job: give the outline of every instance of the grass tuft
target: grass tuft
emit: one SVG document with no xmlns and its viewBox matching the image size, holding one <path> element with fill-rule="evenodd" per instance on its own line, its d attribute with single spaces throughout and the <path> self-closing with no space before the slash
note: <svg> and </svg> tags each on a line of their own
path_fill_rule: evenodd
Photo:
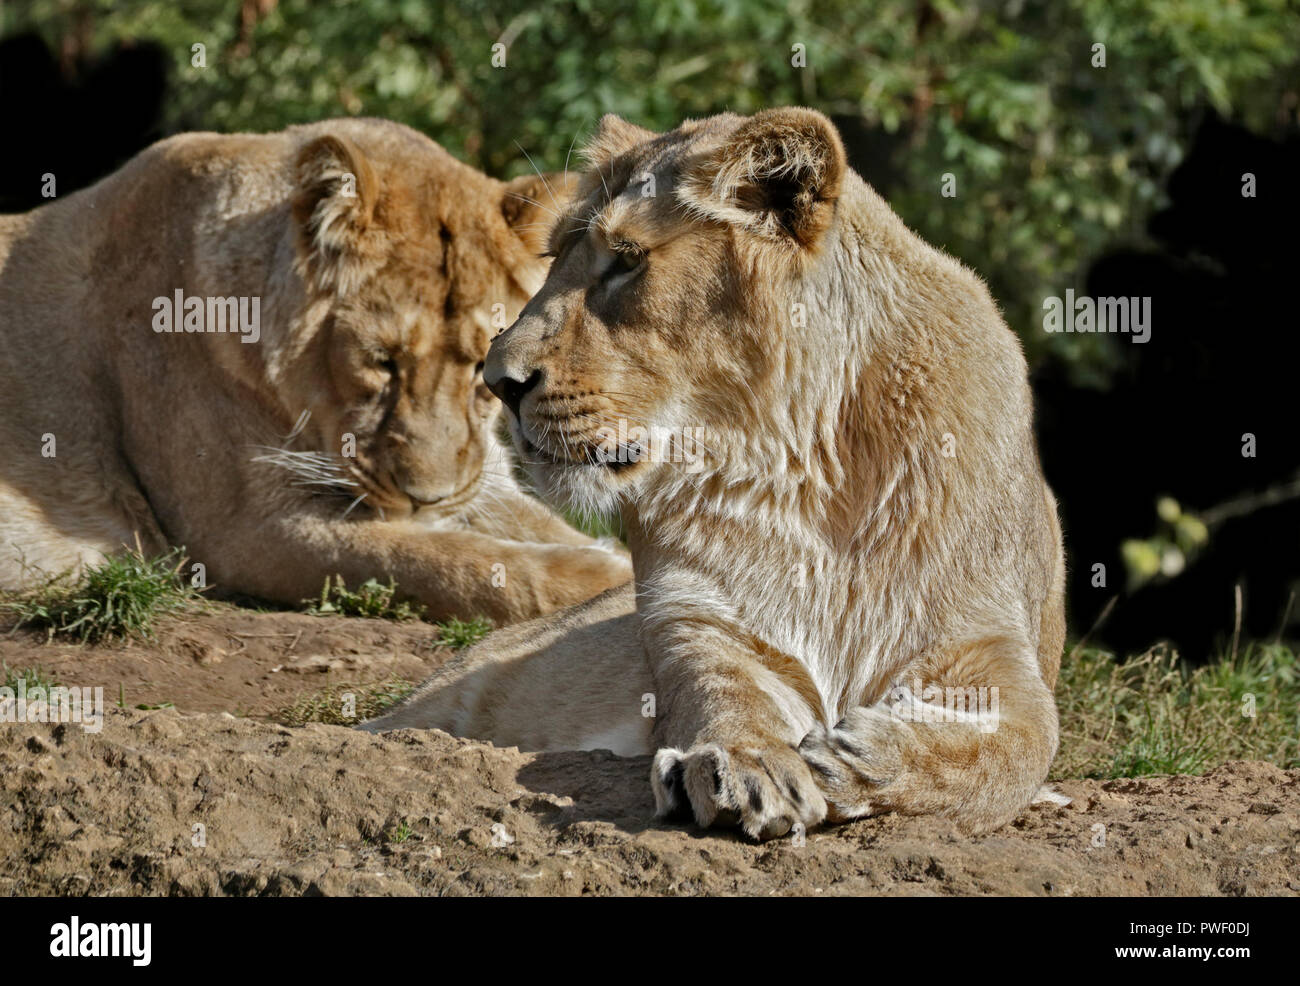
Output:
<svg viewBox="0 0 1300 986">
<path fill-rule="evenodd" d="M 402 820 L 400 823 L 385 831 L 383 834 L 384 841 L 388 844 L 393 845 L 401 844 L 407 841 L 414 832 L 406 820 Z"/>
<path fill-rule="evenodd" d="M 1174 773 L 1197 774 L 1229 760 L 1260 759 L 1288 768 L 1300 766 L 1300 661 L 1294 651 L 1283 645 L 1255 644 L 1245 649 L 1235 660 L 1226 657 L 1194 669 L 1186 667 L 1175 652 L 1160 647 L 1122 663 L 1105 651 L 1084 648 L 1064 659 L 1056 692 L 1061 721 L 1061 748 L 1052 771 L 1054 777 L 1112 778 Z"/>
<path fill-rule="evenodd" d="M 377 716 L 409 694 L 415 686 L 413 682 L 395 675 L 381 681 L 363 684 L 328 684 L 318 691 L 299 697 L 295 702 L 272 713 L 270 718 L 286 725 L 301 725 L 312 722 L 337 725 L 352 725 Z M 438 633 L 435 645 L 458 650 L 473 644 L 491 630 L 491 623 L 480 616 L 468 621 L 452 618 L 435 625 Z"/>
<path fill-rule="evenodd" d="M 465 621 L 453 617 L 436 624 L 439 631 L 438 644 L 458 651 L 481 640 L 492 628 L 491 622 L 481 616 Z"/>
<path fill-rule="evenodd" d="M 151 638 L 155 620 L 161 615 L 181 608 L 198 597 L 197 592 L 184 584 L 178 573 L 186 560 L 179 549 L 151 560 L 134 551 L 115 556 L 75 577 L 65 572 L 30 590 L 0 596 L 0 611 L 15 621 L 14 626 L 47 630 L 49 639 L 62 634 L 83 642 L 95 643 L 112 639 Z"/>
<path fill-rule="evenodd" d="M 50 674 L 36 667 L 20 668 L 10 668 L 6 662 L 0 665 L 0 686 L 8 688 L 16 693 L 19 689 L 19 684 L 25 682 L 25 689 L 29 692 L 37 687 L 47 691 L 59 685 L 59 681 Z"/>
<path fill-rule="evenodd" d="M 391 577 L 386 584 L 372 578 L 361 584 L 355 591 L 348 589 L 341 574 L 332 578 L 327 576 L 319 597 L 314 600 L 303 600 L 309 607 L 307 612 L 313 615 L 338 615 L 368 618 L 383 618 L 399 621 L 418 620 L 424 614 L 424 607 L 404 601 L 397 602 L 397 586 Z"/>
<path fill-rule="evenodd" d="M 321 690 L 298 698 L 293 704 L 273 712 L 269 718 L 287 725 L 298 726 L 313 722 L 326 724 L 352 726 L 378 715 L 403 698 L 415 687 L 413 683 L 396 675 L 382 681 L 365 684 L 328 684 Z"/>
</svg>

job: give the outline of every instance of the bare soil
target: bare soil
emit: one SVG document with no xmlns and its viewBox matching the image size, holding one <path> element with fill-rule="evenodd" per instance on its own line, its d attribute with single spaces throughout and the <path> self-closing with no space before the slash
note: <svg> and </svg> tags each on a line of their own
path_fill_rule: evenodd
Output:
<svg viewBox="0 0 1300 986">
<path fill-rule="evenodd" d="M 398 676 L 417 682 L 449 657 L 450 651 L 439 646 L 436 628 L 425 622 L 319 616 L 290 612 L 260 612 L 222 603 L 206 603 L 202 608 L 161 619 L 151 640 L 87 645 L 72 643 L 34 631 L 0 632 L 0 661 L 12 668 L 39 667 L 64 686 L 103 686 L 107 702 L 128 706 L 169 704 L 188 712 L 228 712 L 241 716 L 264 717 L 329 684 L 364 684 Z"/>
<path fill-rule="evenodd" d="M 100 685 L 114 704 L 120 683 L 128 708 L 111 708 L 98 735 L 73 724 L 0 724 L 0 894 L 290 895 L 873 894 L 908 895 L 1292 895 L 1300 893 L 1300 773 L 1257 762 L 1226 763 L 1205 775 L 1059 782 L 1071 806 L 1038 805 L 998 833 L 966 839 L 943 820 L 884 816 L 757 846 L 734 835 L 654 822 L 648 782 L 649 760 L 600 753 L 529 754 L 422 730 L 377 736 L 319 724 L 291 728 L 259 719 L 326 682 L 421 676 L 446 658 L 431 626 L 219 608 L 166 623 L 153 643 L 96 647 L 49 645 L 36 633 L 0 637 L 0 659 L 12 666 L 40 665 L 66 684 Z M 177 707 L 142 711 L 131 706 L 166 702 Z"/>
</svg>

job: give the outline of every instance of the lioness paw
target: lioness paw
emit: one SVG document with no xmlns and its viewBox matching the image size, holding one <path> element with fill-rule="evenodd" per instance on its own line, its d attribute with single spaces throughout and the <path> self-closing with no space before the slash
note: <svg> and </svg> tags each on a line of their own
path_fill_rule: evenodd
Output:
<svg viewBox="0 0 1300 986">
<path fill-rule="evenodd" d="M 813 774 L 816 784 L 828 803 L 831 821 L 841 821 L 873 813 L 872 796 L 898 773 L 899 764 L 895 738 L 890 728 L 892 724 L 876 710 L 860 708 L 851 711 L 832 728 L 816 723 L 799 744 L 798 751 Z"/>
<path fill-rule="evenodd" d="M 680 822 L 693 817 L 701 827 L 737 825 L 753 839 L 768 839 L 785 835 L 797 822 L 807 828 L 820 823 L 826 816 L 826 803 L 798 753 L 790 747 L 735 747 L 727 749 L 715 744 L 705 744 L 685 752 L 668 747 L 657 752 L 652 769 L 652 783 L 658 816 Z"/>
</svg>

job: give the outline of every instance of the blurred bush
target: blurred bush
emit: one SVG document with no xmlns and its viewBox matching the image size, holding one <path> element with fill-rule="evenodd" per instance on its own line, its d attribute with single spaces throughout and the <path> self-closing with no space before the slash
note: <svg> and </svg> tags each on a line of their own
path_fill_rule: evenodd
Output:
<svg viewBox="0 0 1300 986">
<path fill-rule="evenodd" d="M 389 117 L 425 131 L 466 160 L 500 176 L 528 167 L 523 150 L 542 168 L 559 168 L 602 113 L 612 111 L 655 129 L 671 128 L 684 117 L 794 103 L 809 105 L 888 137 L 888 160 L 854 160 L 869 181 L 897 172 L 887 191 L 893 205 L 914 228 L 985 275 L 1034 362 L 1046 355 L 1065 362 L 1075 383 L 1104 385 L 1121 357 L 1113 337 L 1042 333 L 1041 299 L 1080 287 L 1088 261 L 1116 240 L 1138 239 L 1165 175 L 1178 163 L 1199 108 L 1208 107 L 1265 130 L 1296 111 L 1300 21 L 1295 0 L 1016 0 L 974 4 L 941 0 L 631 0 L 616 4 L 581 0 L 533 5 L 383 0 L 323 3 L 300 0 L 33 0 L 0 6 L 0 34 L 35 29 L 70 63 L 124 43 L 155 41 L 169 54 L 174 68 L 165 112 L 170 129 L 264 130 L 345 113 Z M 956 198 L 939 194 L 945 172 L 955 176 Z M 206 46 L 206 68 L 192 65 L 194 44 Z M 505 44 L 505 66 L 492 64 L 496 43 Z"/>
</svg>

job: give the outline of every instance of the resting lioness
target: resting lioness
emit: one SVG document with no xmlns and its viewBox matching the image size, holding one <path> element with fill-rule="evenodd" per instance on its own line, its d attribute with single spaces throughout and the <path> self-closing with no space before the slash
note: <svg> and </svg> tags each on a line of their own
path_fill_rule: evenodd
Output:
<svg viewBox="0 0 1300 986">
<path fill-rule="evenodd" d="M 483 615 L 505 623 L 583 600 L 631 578 L 629 563 L 579 534 L 517 487 L 494 427 L 498 407 L 479 374 L 494 324 L 506 325 L 544 278 L 547 261 L 538 255 L 563 191 L 533 177 L 505 185 L 461 164 L 424 136 L 395 123 L 359 119 L 330 121 L 267 135 L 186 134 L 160 142 L 96 185 L 24 215 L 0 217 L 0 481 L 0 588 L 13 589 L 139 543 L 149 552 L 183 545 L 208 582 L 226 590 L 294 604 L 319 592 L 326 575 L 339 574 L 350 583 L 390 576 L 434 617 Z"/>
<path fill-rule="evenodd" d="M 919 239 L 847 165 L 839 136 L 827 118 L 808 109 L 777 109 L 747 118 L 719 115 L 658 136 L 609 117 L 603 121 L 574 204 L 551 235 L 555 260 L 545 284 L 490 352 L 484 379 L 512 410 L 514 437 L 540 488 L 556 499 L 621 507 L 636 570 L 636 589 L 613 590 L 591 603 L 495 634 L 423 685 L 408 704 L 366 727 L 431 726 L 533 749 L 605 747 L 626 754 L 656 750 L 651 781 L 661 815 L 690 814 L 702 825 L 738 821 L 751 837 L 888 810 L 949 815 L 970 830 L 986 830 L 1012 819 L 1040 790 L 1057 747 L 1057 717 L 1052 695 L 1064 638 L 1062 545 L 1055 507 L 1037 460 L 1025 361 L 980 279 Z"/>
</svg>

